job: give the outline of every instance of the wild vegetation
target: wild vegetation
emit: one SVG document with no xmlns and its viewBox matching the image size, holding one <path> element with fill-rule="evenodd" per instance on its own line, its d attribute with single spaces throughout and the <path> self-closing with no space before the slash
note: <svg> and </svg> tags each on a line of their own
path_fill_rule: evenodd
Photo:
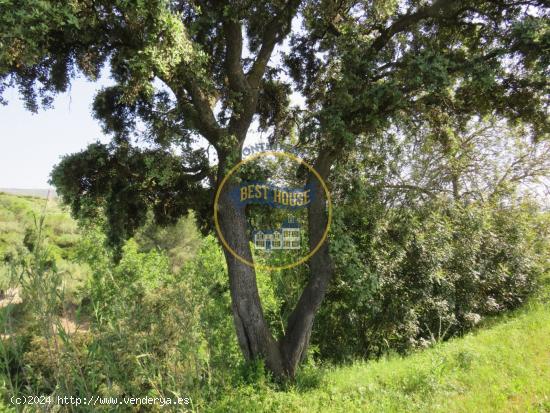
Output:
<svg viewBox="0 0 550 413">
<path fill-rule="evenodd" d="M 547 93 L 548 65 L 548 4 L 544 1 L 413 0 L 355 1 L 153 1 L 42 2 L 9 0 L 0 4 L 0 26 L 5 29 L 0 57 L 1 90 L 17 85 L 29 111 L 50 106 L 56 93 L 65 91 L 78 72 L 95 81 L 106 64 L 115 84 L 100 91 L 94 99 L 93 112 L 113 141 L 109 144 L 94 143 L 82 152 L 66 156 L 52 173 L 52 182 L 75 216 L 86 220 L 102 214 L 109 243 L 119 249 L 146 221 L 151 212 L 157 224 L 169 224 L 193 209 L 204 234 L 213 231 L 213 195 L 220 190 L 217 205 L 220 227 L 231 249 L 245 260 L 236 260 L 228 247 L 225 251 L 236 333 L 245 360 L 263 359 L 270 371 L 281 379 L 293 377 L 301 361 L 306 358 L 315 318 L 327 293 L 335 267 L 324 231 L 329 219 L 326 209 L 327 194 L 320 190 L 307 209 L 307 242 L 321 247 L 308 261 L 309 274 L 282 320 L 284 328 L 273 332 L 258 292 L 258 275 L 251 264 L 247 210 L 233 205 L 230 194 L 245 177 L 238 173 L 223 189 L 224 176 L 242 160 L 242 147 L 254 129 L 265 134 L 268 142 L 290 145 L 315 168 L 300 175 L 301 183 L 320 189 L 319 179 L 327 181 L 334 192 L 344 191 L 351 184 L 335 172 L 356 156 L 370 157 L 369 148 L 376 140 L 412 133 L 422 142 L 424 167 L 441 161 L 447 169 L 438 171 L 439 185 L 424 191 L 451 189 L 456 200 L 464 191 L 470 200 L 484 188 L 464 187 L 461 179 L 471 171 L 462 169 L 465 148 L 479 148 L 479 139 L 470 139 L 473 122 L 508 123 L 510 128 L 522 128 L 523 136 L 537 143 L 548 137 Z"/>
<path fill-rule="evenodd" d="M 19 299 L 6 293 L 2 301 L 2 328 L 1 357 L 4 405 L 8 408 L 11 395 L 134 397 L 190 397 L 193 403 L 183 407 L 195 411 L 278 411 L 396 411 L 406 402 L 411 411 L 468 411 L 474 404 L 482 411 L 532 409 L 539 412 L 548 407 L 548 382 L 543 379 L 550 351 L 546 344 L 550 338 L 547 278 L 541 278 L 548 263 L 548 216 L 527 203 L 501 211 L 477 206 L 426 205 L 414 213 L 388 218 L 383 230 L 371 228 L 355 232 L 382 253 L 367 261 L 360 253 L 368 249 L 349 247 L 360 242 L 341 235 L 344 217 L 337 218 L 334 236 L 347 244 L 333 242 L 334 248 L 342 248 L 337 264 L 339 275 L 327 296 L 328 304 L 317 320 L 312 338 L 313 352 L 293 383 L 273 382 L 261 362 L 242 363 L 230 312 L 231 303 L 222 251 L 213 237 L 199 237 L 190 218 L 161 232 L 169 234 L 177 228 L 179 244 L 169 248 L 151 247 L 151 237 L 141 233 L 123 246 L 120 260 L 115 264 L 99 225 L 77 225 L 54 201 L 1 194 L 2 213 L 13 225 L 3 225 L 2 238 L 19 247 L 17 255 L 4 245 L 2 291 L 17 291 Z M 280 330 L 290 294 L 300 290 L 293 283 L 306 275 L 296 270 L 290 278 L 287 272 L 259 272 L 259 288 L 271 328 Z M 504 317 L 495 315 L 529 302 L 520 312 Z M 74 235 L 72 245 L 57 243 L 67 232 Z M 75 410 L 112 411 L 110 406 L 87 408 L 81 406 Z M 189 242 L 200 244 L 190 254 Z M 481 271 L 479 278 L 463 270 Z M 348 218 L 359 225 L 351 209 Z M 347 366 L 330 365 L 344 361 L 351 364 Z M 181 265 L 176 268 L 169 256 Z"/>
<path fill-rule="evenodd" d="M 464 410 L 476 403 L 480 409 L 547 409 L 548 385 L 536 377 L 548 371 L 538 365 L 548 358 L 547 335 L 548 309 L 540 297 L 547 293 L 549 249 L 548 181 L 550 166 L 548 106 L 550 47 L 549 4 L 541 0 L 410 0 L 136 1 L 61 1 L 8 0 L 0 1 L 0 93 L 15 86 L 30 112 L 49 107 L 79 74 L 94 82 L 107 67 L 113 84 L 98 91 L 91 107 L 111 142 L 92 144 L 80 152 L 65 155 L 50 174 L 60 202 L 0 195 L 0 247 L 3 289 L 1 359 L 4 400 L 16 395 L 127 397 L 186 397 L 189 403 L 173 410 L 388 410 Z M 305 250 L 316 250 L 301 266 L 267 269 L 266 264 L 285 263 L 285 251 L 271 254 L 252 249 L 252 226 L 266 224 L 286 211 L 235 204 L 233 196 L 244 182 L 277 178 L 281 173 L 292 186 L 312 188 L 311 202 L 300 213 Z M 291 149 L 304 163 L 292 169 L 285 162 L 246 162 L 242 147 L 254 140 Z M 63 406 L 67 410 L 111 410 L 105 406 Z M 516 343 L 522 334 L 529 335 L 521 352 Z M 497 319 L 489 331 L 471 333 Z M 503 348 L 495 354 L 487 348 L 497 343 Z M 490 388 L 475 389 L 484 380 L 493 384 Z M 505 320 L 512 310 L 517 319 Z"/>
</svg>

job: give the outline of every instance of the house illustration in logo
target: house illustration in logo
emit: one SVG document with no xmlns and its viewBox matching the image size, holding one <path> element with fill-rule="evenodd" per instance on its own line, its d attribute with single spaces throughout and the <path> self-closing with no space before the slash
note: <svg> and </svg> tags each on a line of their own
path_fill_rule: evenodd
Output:
<svg viewBox="0 0 550 413">
<path fill-rule="evenodd" d="M 270 229 L 262 230 L 253 231 L 253 236 L 255 248 L 268 251 L 282 249 L 300 249 L 301 237 L 300 230 L 300 226 L 292 217 L 288 220 L 283 222 L 283 223 L 279 229 L 269 230 Z"/>
</svg>

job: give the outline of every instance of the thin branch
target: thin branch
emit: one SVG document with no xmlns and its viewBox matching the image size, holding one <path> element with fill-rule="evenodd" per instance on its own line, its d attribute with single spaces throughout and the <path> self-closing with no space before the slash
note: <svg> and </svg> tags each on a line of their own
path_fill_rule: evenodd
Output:
<svg viewBox="0 0 550 413">
<path fill-rule="evenodd" d="M 268 22 L 262 37 L 262 44 L 254 62 L 247 75 L 248 81 L 252 89 L 257 89 L 264 74 L 265 70 L 276 44 L 284 39 L 291 29 L 291 21 L 296 12 L 300 2 L 299 0 L 289 0 L 284 8 Z"/>
<path fill-rule="evenodd" d="M 234 91 L 239 92 L 244 92 L 249 89 L 249 86 L 243 70 L 241 60 L 243 45 L 242 30 L 241 25 L 238 21 L 232 20 L 227 20 L 223 25 L 226 38 L 226 53 L 225 62 L 229 84 L 230 88 Z"/>
<path fill-rule="evenodd" d="M 460 3 L 453 0 L 436 0 L 431 5 L 427 5 L 418 9 L 416 12 L 407 14 L 400 17 L 392 24 L 388 27 L 380 30 L 380 35 L 375 39 L 370 48 L 371 51 L 376 52 L 380 51 L 391 39 L 396 34 L 408 30 L 411 26 L 424 19 L 435 17 L 449 17 L 453 11 L 457 14 L 465 10 L 463 9 L 455 9 L 455 6 Z"/>
</svg>

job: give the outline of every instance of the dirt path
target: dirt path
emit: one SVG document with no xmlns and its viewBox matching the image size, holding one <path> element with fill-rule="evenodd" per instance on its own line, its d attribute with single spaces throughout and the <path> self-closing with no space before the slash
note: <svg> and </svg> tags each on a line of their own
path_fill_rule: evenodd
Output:
<svg viewBox="0 0 550 413">
<path fill-rule="evenodd" d="M 77 305 L 68 305 L 64 310 L 63 316 L 59 317 L 53 327 L 55 332 L 58 332 L 60 327 L 63 329 L 66 334 L 73 334 L 77 332 L 84 332 L 89 331 L 89 322 L 85 321 L 77 321 Z M 0 310 L 11 305 L 21 304 L 23 301 L 21 295 L 20 287 L 6 289 L 6 291 L 0 290 Z M 0 334 L 0 339 L 8 339 L 13 334 Z"/>
</svg>

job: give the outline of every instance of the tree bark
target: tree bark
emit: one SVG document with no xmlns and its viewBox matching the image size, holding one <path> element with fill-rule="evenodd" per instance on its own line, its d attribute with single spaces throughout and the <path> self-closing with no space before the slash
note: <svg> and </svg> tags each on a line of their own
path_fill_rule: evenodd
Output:
<svg viewBox="0 0 550 413">
<path fill-rule="evenodd" d="M 263 359 L 268 369 L 277 377 L 294 377 L 298 366 L 305 357 L 309 344 L 314 318 L 323 300 L 333 272 L 333 265 L 329 252 L 328 242 L 326 239 L 319 250 L 310 260 L 310 278 L 294 310 L 289 318 L 285 334 L 278 343 L 274 338 L 265 319 L 257 286 L 256 275 L 254 268 L 240 261 L 225 247 L 224 252 L 228 268 L 233 316 L 239 345 L 246 360 Z M 252 257 L 245 210 L 235 205 L 230 196 L 231 192 L 237 189 L 235 183 L 227 183 L 220 195 L 218 212 L 220 228 L 227 243 L 237 254 L 248 261 L 252 262 Z M 309 178 L 309 184 L 313 186 L 315 195 L 312 199 L 308 212 L 309 246 L 312 250 L 321 240 L 327 224 L 326 196 L 316 177 L 312 174 Z M 331 155 L 327 152 L 321 152 L 314 166 L 324 180 L 328 177 L 332 160 Z"/>
<path fill-rule="evenodd" d="M 329 253 L 329 243 L 327 239 L 309 261 L 310 277 L 302 293 L 294 310 L 289 317 L 285 336 L 281 339 L 281 347 L 285 364 L 285 369 L 288 375 L 293 377 L 299 364 L 306 356 L 315 316 L 325 296 L 333 271 L 333 263 Z M 328 221 L 326 199 L 325 192 L 314 175 L 310 173 L 309 184 L 315 187 L 315 194 L 308 211 L 309 246 L 312 251 L 322 238 Z M 326 150 L 320 152 L 314 167 L 324 181 L 328 178 L 333 160 L 333 156 L 330 151 Z"/>
<path fill-rule="evenodd" d="M 265 360 L 266 366 L 275 375 L 280 377 L 286 375 L 280 350 L 278 344 L 272 335 L 264 315 L 258 290 L 254 268 L 238 260 L 231 252 L 224 248 L 224 252 L 228 268 L 233 317 L 239 344 L 245 359 L 249 361 L 260 358 Z M 237 254 L 248 261 L 252 261 L 246 217 L 244 208 L 240 208 L 232 202 L 229 195 L 234 184 L 227 184 L 220 196 L 218 213 L 221 231 L 226 241 Z"/>
</svg>

